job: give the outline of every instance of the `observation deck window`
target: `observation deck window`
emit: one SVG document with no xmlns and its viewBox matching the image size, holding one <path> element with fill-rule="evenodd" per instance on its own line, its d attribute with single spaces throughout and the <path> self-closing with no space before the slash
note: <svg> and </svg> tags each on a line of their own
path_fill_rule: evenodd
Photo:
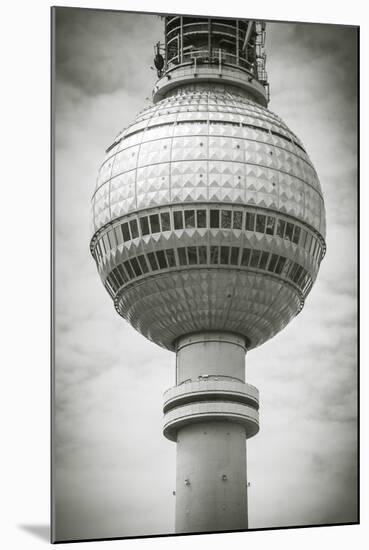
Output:
<svg viewBox="0 0 369 550">
<path fill-rule="evenodd" d="M 120 266 L 120 273 L 122 278 L 124 282 L 125 283 L 129 281 L 127 280 L 129 280 L 127 275 L 124 271 L 124 270 L 123 266 Z"/>
<path fill-rule="evenodd" d="M 155 254 L 153 252 L 149 252 L 147 255 L 151 268 L 153 271 L 158 270 L 158 266 Z"/>
<path fill-rule="evenodd" d="M 291 266 L 294 263 L 291 260 L 287 259 L 286 260 L 286 261 L 282 270 L 282 271 L 281 275 L 286 276 L 287 276 Z"/>
<path fill-rule="evenodd" d="M 260 250 L 253 250 L 252 253 L 251 257 L 250 266 L 251 267 L 257 268 L 259 263 L 261 252 Z"/>
<path fill-rule="evenodd" d="M 259 264 L 259 268 L 262 269 L 266 269 L 266 268 L 268 261 L 270 253 L 265 251 L 263 251 L 261 255 L 260 261 Z"/>
<path fill-rule="evenodd" d="M 272 254 L 271 257 L 268 268 L 268 271 L 273 272 L 274 272 L 278 261 L 278 255 L 274 254 Z"/>
<path fill-rule="evenodd" d="M 284 238 L 284 233 L 286 225 L 286 223 L 284 220 L 278 219 L 277 222 L 277 235 L 282 238 Z"/>
<path fill-rule="evenodd" d="M 187 260 L 186 249 L 185 247 L 181 247 L 177 249 L 179 261 L 180 265 L 187 265 Z"/>
<path fill-rule="evenodd" d="M 176 262 L 175 258 L 174 251 L 173 249 L 167 249 L 166 252 L 167 260 L 169 267 L 174 267 L 176 266 Z"/>
<path fill-rule="evenodd" d="M 292 223 L 288 222 L 287 222 L 286 226 L 285 237 L 283 237 L 287 240 L 292 241 L 294 225 Z"/>
<path fill-rule="evenodd" d="M 156 233 L 160 232 L 160 228 L 159 215 L 157 214 L 151 214 L 150 217 L 151 233 Z"/>
<path fill-rule="evenodd" d="M 321 254 L 321 249 L 320 244 L 317 240 L 316 252 L 315 256 L 317 260 Z"/>
<path fill-rule="evenodd" d="M 307 295 L 309 293 L 312 286 L 312 280 L 309 278 L 308 277 L 306 284 L 304 285 L 303 292 Z"/>
<path fill-rule="evenodd" d="M 233 229 L 237 229 L 241 230 L 242 228 L 242 223 L 243 215 L 242 211 L 234 211 L 233 214 Z"/>
<path fill-rule="evenodd" d="M 305 269 L 302 269 L 301 272 L 301 274 L 297 282 L 295 283 L 301 288 L 303 286 L 303 282 L 306 276 L 309 277 L 309 275 L 307 275 L 307 273 Z"/>
<path fill-rule="evenodd" d="M 149 225 L 147 216 L 146 216 L 139 219 L 140 221 L 141 231 L 142 235 L 146 235 L 150 233 Z"/>
<path fill-rule="evenodd" d="M 213 228 L 219 228 L 219 210 L 210 210 L 210 227 Z"/>
<path fill-rule="evenodd" d="M 307 273 L 305 272 L 304 271 L 304 275 L 302 279 L 301 286 L 303 288 L 304 288 L 309 279 L 309 277 Z"/>
<path fill-rule="evenodd" d="M 301 231 L 301 240 L 300 242 L 301 246 L 305 248 L 305 246 L 307 235 L 308 234 L 303 228 Z"/>
<path fill-rule="evenodd" d="M 294 282 L 298 283 L 299 279 L 300 279 L 304 272 L 304 271 L 303 267 L 298 265 L 294 278 Z"/>
<path fill-rule="evenodd" d="M 107 234 L 109 242 L 110 248 L 111 249 L 112 249 L 116 248 L 117 244 L 115 238 L 115 232 L 113 231 L 109 231 Z"/>
<path fill-rule="evenodd" d="M 140 265 L 141 269 L 143 273 L 147 273 L 149 270 L 148 266 L 147 265 L 146 260 L 144 255 L 139 255 L 137 258 L 138 261 Z"/>
<path fill-rule="evenodd" d="M 279 257 L 275 270 L 276 275 L 277 274 L 281 274 L 286 261 L 286 258 L 282 257 Z"/>
<path fill-rule="evenodd" d="M 231 228 L 231 217 L 232 213 L 231 210 L 222 210 L 221 213 L 221 228 L 223 228 L 227 229 Z"/>
<path fill-rule="evenodd" d="M 123 271 L 123 269 L 121 266 L 117 266 L 112 272 L 112 274 L 116 281 L 118 286 L 121 286 L 129 280 Z"/>
<path fill-rule="evenodd" d="M 136 275 L 137 276 L 138 276 L 142 275 L 142 271 L 140 267 L 136 258 L 132 258 L 130 261 L 133 269 Z"/>
<path fill-rule="evenodd" d="M 207 264 L 207 247 L 205 246 L 200 246 L 198 247 L 199 251 L 199 264 Z"/>
<path fill-rule="evenodd" d="M 130 279 L 134 278 L 134 273 L 130 263 L 129 260 L 128 260 L 123 263 L 123 264 Z"/>
<path fill-rule="evenodd" d="M 244 266 L 248 266 L 249 260 L 250 259 L 251 249 L 247 248 L 244 248 L 242 256 L 241 264 Z"/>
<path fill-rule="evenodd" d="M 316 258 L 316 255 L 318 247 L 318 242 L 315 240 L 314 239 L 311 249 L 311 253 L 314 259 Z"/>
<path fill-rule="evenodd" d="M 184 211 L 185 219 L 185 227 L 188 228 L 195 228 L 195 211 L 193 210 L 186 210 Z"/>
<path fill-rule="evenodd" d="M 159 250 L 161 251 L 157 251 L 156 254 L 158 262 L 160 268 L 163 269 L 167 268 L 168 266 L 167 262 L 166 257 L 163 250 Z"/>
<path fill-rule="evenodd" d="M 122 231 L 123 237 L 125 242 L 130 240 L 130 234 L 128 222 L 126 222 L 122 224 Z"/>
<path fill-rule="evenodd" d="M 109 248 L 109 241 L 107 235 L 104 235 L 102 240 L 105 250 L 106 253 L 108 253 L 110 249 Z"/>
<path fill-rule="evenodd" d="M 229 262 L 230 247 L 226 246 L 221 246 L 220 249 L 220 263 L 223 264 L 228 264 Z"/>
<path fill-rule="evenodd" d="M 273 235 L 274 235 L 275 225 L 275 218 L 271 216 L 267 216 L 266 227 L 266 234 Z"/>
<path fill-rule="evenodd" d="M 295 280 L 296 275 L 297 275 L 299 265 L 295 263 L 294 262 L 288 275 L 288 276 L 291 280 Z"/>
<path fill-rule="evenodd" d="M 210 263 L 213 264 L 218 264 L 219 256 L 219 247 L 217 246 L 211 246 L 210 249 Z"/>
<path fill-rule="evenodd" d="M 255 214 L 253 213 L 247 212 L 246 215 L 246 230 L 253 231 L 255 230 Z"/>
<path fill-rule="evenodd" d="M 176 230 L 183 229 L 183 212 L 181 211 L 174 211 L 173 215 L 174 223 L 174 227 Z"/>
<path fill-rule="evenodd" d="M 119 276 L 119 273 L 117 268 L 115 268 L 112 272 L 110 278 L 113 284 L 112 286 L 114 291 L 114 288 L 119 288 L 123 283 L 122 284 L 122 280 Z"/>
<path fill-rule="evenodd" d="M 298 244 L 299 242 L 301 232 L 301 228 L 299 226 L 295 226 L 294 228 L 293 241 L 295 244 Z"/>
<path fill-rule="evenodd" d="M 117 267 L 116 274 L 116 278 L 119 280 L 120 284 L 123 284 L 127 282 L 128 280 L 128 279 L 124 272 L 123 273 L 123 269 L 120 265 L 118 270 L 118 268 Z"/>
<path fill-rule="evenodd" d="M 257 214 L 256 219 L 256 232 L 264 233 L 265 231 L 266 220 L 266 216 L 261 214 Z"/>
<path fill-rule="evenodd" d="M 239 248 L 237 247 L 231 247 L 230 264 L 233 265 L 238 265 Z"/>
<path fill-rule="evenodd" d="M 136 238 L 139 236 L 137 220 L 136 219 L 132 219 L 129 223 L 132 237 L 132 239 Z"/>
<path fill-rule="evenodd" d="M 311 248 L 310 251 L 311 255 L 315 260 L 316 244 L 317 244 L 315 239 L 313 239 L 311 244 Z"/>
<path fill-rule="evenodd" d="M 197 210 L 197 227 L 200 228 L 206 228 L 207 224 L 206 215 L 206 210 L 204 209 L 202 210 Z"/>
<path fill-rule="evenodd" d="M 194 265 L 198 264 L 197 253 L 197 248 L 193 246 L 192 247 L 188 247 L 188 257 L 189 263 L 190 265 Z"/>
<path fill-rule="evenodd" d="M 122 232 L 121 227 L 121 225 L 115 227 L 115 233 L 117 244 L 118 245 L 122 244 L 124 241 Z"/>
<path fill-rule="evenodd" d="M 101 248 L 100 250 L 100 245 L 101 244 L 97 243 L 95 249 L 95 254 L 98 261 L 99 261 L 102 259 Z"/>
<path fill-rule="evenodd" d="M 161 220 L 162 231 L 169 231 L 171 230 L 170 217 L 169 212 L 163 212 L 160 214 Z"/>
<path fill-rule="evenodd" d="M 121 266 L 116 267 L 111 273 L 109 277 L 109 281 L 110 285 L 109 286 L 113 291 L 113 292 L 123 284 L 122 280 L 123 280 L 120 276 L 120 275 L 119 271 L 122 269 Z"/>
<path fill-rule="evenodd" d="M 103 237 L 102 237 L 99 242 L 101 247 L 101 249 L 103 254 L 106 254 L 106 251 L 104 242 Z"/>
<path fill-rule="evenodd" d="M 312 243 L 312 236 L 309 234 L 307 234 L 307 236 L 305 244 L 305 249 L 309 252 L 310 252 L 310 248 Z"/>
</svg>

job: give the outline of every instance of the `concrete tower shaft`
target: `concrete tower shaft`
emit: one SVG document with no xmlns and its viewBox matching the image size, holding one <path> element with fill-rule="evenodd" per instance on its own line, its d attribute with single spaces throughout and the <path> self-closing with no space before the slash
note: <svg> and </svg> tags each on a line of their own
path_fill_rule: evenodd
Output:
<svg viewBox="0 0 369 550">
<path fill-rule="evenodd" d="M 247 485 L 245 440 L 255 434 L 259 430 L 258 415 L 258 390 L 245 382 L 245 339 L 232 333 L 208 332 L 182 337 L 177 344 L 176 373 L 177 385 L 164 393 L 164 435 L 169 439 L 177 442 L 176 509 L 176 532 L 206 532 L 247 528 Z"/>
<path fill-rule="evenodd" d="M 194 423 L 179 429 L 177 443 L 176 507 L 175 522 L 175 529 L 177 533 L 222 531 L 227 530 L 248 529 L 247 513 L 245 431 L 242 425 L 225 421 L 218 420 Z"/>
</svg>

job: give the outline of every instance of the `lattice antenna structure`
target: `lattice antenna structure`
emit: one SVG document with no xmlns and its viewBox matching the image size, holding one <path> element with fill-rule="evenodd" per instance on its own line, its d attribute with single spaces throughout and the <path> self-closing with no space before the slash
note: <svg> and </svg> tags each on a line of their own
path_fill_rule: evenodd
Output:
<svg viewBox="0 0 369 550">
<path fill-rule="evenodd" d="M 165 86 L 165 80 L 154 90 L 154 97 L 163 85 L 165 92 L 177 82 L 179 74 L 178 69 L 188 77 L 193 74 L 200 82 L 209 74 L 218 74 L 219 78 L 227 79 L 242 72 L 249 83 L 248 90 L 260 99 L 264 96 L 262 103 L 268 104 L 269 96 L 269 89 L 265 67 L 265 23 L 256 21 L 205 18 L 193 17 L 173 16 L 164 18 L 164 42 L 156 44 L 157 50 L 156 59 L 160 60 L 160 65 L 157 69 L 158 77 L 171 82 L 169 86 Z"/>
</svg>

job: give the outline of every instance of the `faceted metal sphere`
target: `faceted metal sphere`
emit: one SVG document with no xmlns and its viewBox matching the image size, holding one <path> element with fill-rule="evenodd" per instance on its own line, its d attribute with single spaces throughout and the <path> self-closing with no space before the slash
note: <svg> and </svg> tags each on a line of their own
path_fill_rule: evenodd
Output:
<svg viewBox="0 0 369 550">
<path fill-rule="evenodd" d="M 325 211 L 318 177 L 300 141 L 275 114 L 255 103 L 234 89 L 214 86 L 209 90 L 182 88 L 139 114 L 133 124 L 123 131 L 109 148 L 100 170 L 92 200 L 93 233 L 91 248 L 102 280 L 113 299 L 117 311 L 147 338 L 168 349 L 175 349 L 175 341 L 180 336 L 200 331 L 221 330 L 244 335 L 249 349 L 263 343 L 282 330 L 301 309 L 315 279 L 325 250 Z"/>
</svg>

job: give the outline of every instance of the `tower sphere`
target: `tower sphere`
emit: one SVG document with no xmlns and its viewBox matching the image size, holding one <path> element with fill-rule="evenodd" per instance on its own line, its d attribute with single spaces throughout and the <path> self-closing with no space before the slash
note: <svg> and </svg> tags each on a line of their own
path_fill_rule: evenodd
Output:
<svg viewBox="0 0 369 550">
<path fill-rule="evenodd" d="M 93 234 L 91 248 L 101 279 L 112 298 L 117 312 L 144 336 L 167 349 L 174 350 L 179 337 L 205 331 L 222 331 L 244 336 L 248 350 L 261 345 L 280 331 L 299 313 L 316 278 L 325 250 L 325 212 L 321 189 L 316 172 L 301 142 L 279 117 L 265 107 L 267 100 L 254 88 L 230 80 L 186 79 L 181 75 L 181 82 L 159 81 L 153 104 L 138 115 L 132 124 L 118 135 L 107 151 L 99 172 L 92 200 Z"/>
</svg>

